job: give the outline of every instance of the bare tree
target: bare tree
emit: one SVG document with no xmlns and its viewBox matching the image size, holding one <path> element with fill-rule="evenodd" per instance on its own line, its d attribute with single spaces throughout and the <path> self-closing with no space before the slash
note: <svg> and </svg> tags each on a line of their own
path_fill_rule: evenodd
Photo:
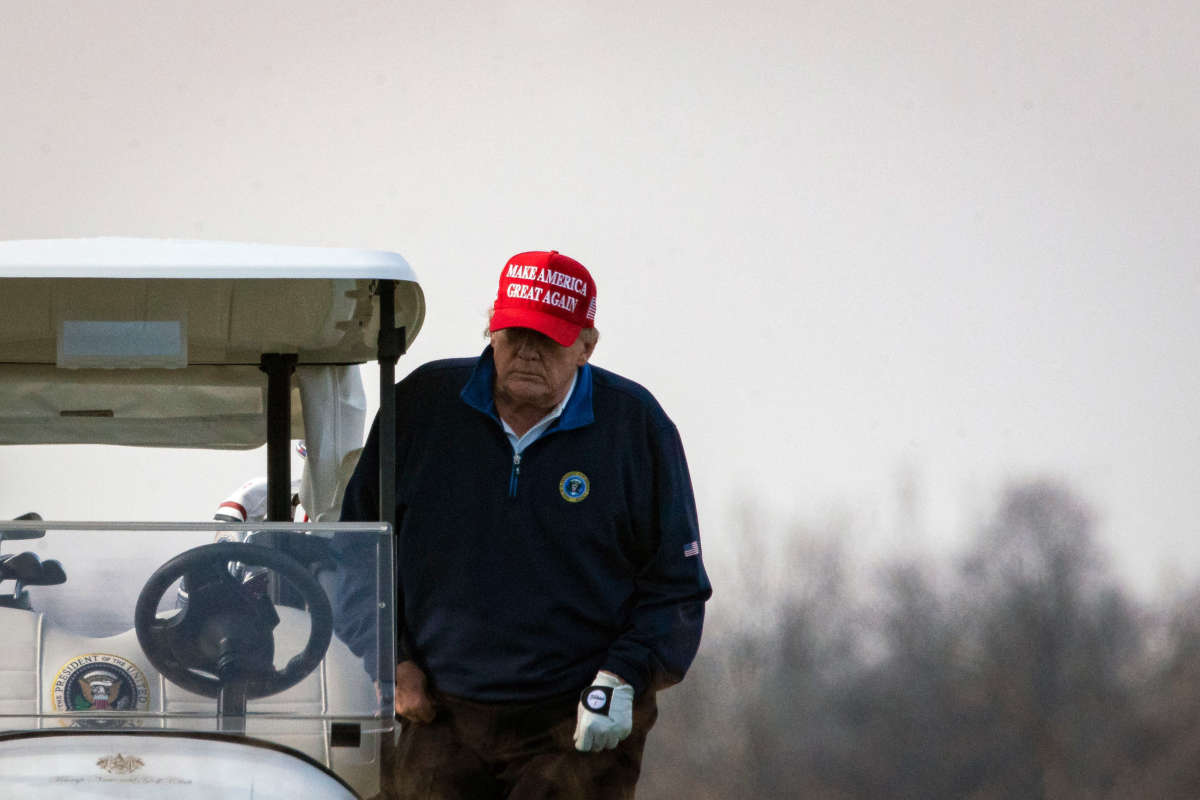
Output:
<svg viewBox="0 0 1200 800">
<path fill-rule="evenodd" d="M 641 796 L 716 798 L 1042 798 L 1191 797 L 1200 793 L 1200 658 L 1200 614 L 1183 615 L 1168 629 L 1158 663 L 1148 661 L 1146 615 L 1129 600 L 1111 575 L 1094 537 L 1092 516 L 1085 503 L 1061 483 L 1031 480 L 1004 490 L 991 517 L 980 525 L 950 584 L 938 585 L 934 563 L 914 556 L 897 560 L 881 571 L 872 603 L 863 601 L 847 576 L 851 567 L 833 535 L 800 535 L 784 563 L 776 565 L 761 539 L 746 531 L 745 587 L 767 587 L 743 617 L 727 614 L 709 634 L 689 680 L 661 697 L 666 714 L 652 738 Z M 767 575 L 778 565 L 789 579 L 777 587 Z"/>
</svg>

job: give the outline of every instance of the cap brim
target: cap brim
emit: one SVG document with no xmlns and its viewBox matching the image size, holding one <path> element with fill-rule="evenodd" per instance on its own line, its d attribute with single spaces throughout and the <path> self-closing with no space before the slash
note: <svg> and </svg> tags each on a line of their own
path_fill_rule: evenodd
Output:
<svg viewBox="0 0 1200 800">
<path fill-rule="evenodd" d="M 565 347 L 571 346 L 576 341 L 582 327 L 553 315 L 531 309 L 521 309 L 509 308 L 495 311 L 490 322 L 489 331 L 495 331 L 515 327 L 528 328 L 543 334 Z"/>
</svg>

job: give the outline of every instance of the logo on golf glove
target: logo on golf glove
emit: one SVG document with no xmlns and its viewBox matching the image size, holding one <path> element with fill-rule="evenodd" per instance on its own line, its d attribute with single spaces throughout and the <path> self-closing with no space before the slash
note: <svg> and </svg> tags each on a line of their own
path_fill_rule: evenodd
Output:
<svg viewBox="0 0 1200 800">
<path fill-rule="evenodd" d="M 581 695 L 581 702 L 588 710 L 596 714 L 607 715 L 611 702 L 613 688 L 606 686 L 591 686 L 584 690 Z"/>
<path fill-rule="evenodd" d="M 619 742 L 628 736 L 632 729 L 632 707 L 634 690 L 632 686 L 604 673 L 597 673 L 594 684 L 583 690 L 577 712 L 577 722 L 574 739 L 576 749 L 583 752 L 596 751 L 615 748 Z"/>
</svg>

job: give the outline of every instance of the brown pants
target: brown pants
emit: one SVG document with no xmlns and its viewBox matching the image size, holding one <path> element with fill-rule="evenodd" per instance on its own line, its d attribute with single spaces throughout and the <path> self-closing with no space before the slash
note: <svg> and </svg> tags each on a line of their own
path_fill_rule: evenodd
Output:
<svg viewBox="0 0 1200 800">
<path fill-rule="evenodd" d="M 607 800 L 633 798 L 647 734 L 658 715 L 653 691 L 635 700 L 632 733 L 613 750 L 583 753 L 576 751 L 573 742 L 578 695 L 561 696 L 530 704 L 481 704 L 442 694 L 434 694 L 438 709 L 435 720 L 427 724 L 404 723 L 396 748 L 393 779 L 397 797 L 406 800 L 446 800 L 562 798 Z"/>
</svg>

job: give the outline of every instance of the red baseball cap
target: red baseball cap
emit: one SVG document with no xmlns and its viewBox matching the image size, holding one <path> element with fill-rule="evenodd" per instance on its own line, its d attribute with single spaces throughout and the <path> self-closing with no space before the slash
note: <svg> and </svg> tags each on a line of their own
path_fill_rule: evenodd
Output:
<svg viewBox="0 0 1200 800">
<path fill-rule="evenodd" d="M 532 251 L 518 254 L 509 259 L 502 271 L 489 329 L 495 331 L 511 327 L 529 328 L 546 335 L 565 347 L 575 343 L 581 329 L 594 327 L 596 307 L 596 288 L 589 272 L 582 264 L 556 251 Z"/>
</svg>

